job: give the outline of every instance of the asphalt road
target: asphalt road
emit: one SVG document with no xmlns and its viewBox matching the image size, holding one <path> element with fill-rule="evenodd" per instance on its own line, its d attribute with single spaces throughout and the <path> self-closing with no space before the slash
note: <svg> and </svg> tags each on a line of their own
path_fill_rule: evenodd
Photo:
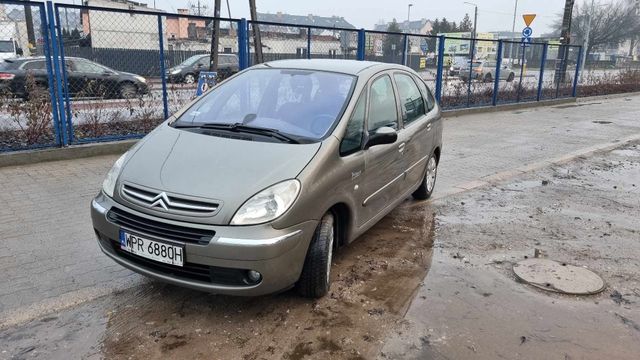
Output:
<svg viewBox="0 0 640 360">
<path fill-rule="evenodd" d="M 380 351 L 407 322 L 422 321 L 403 317 L 416 292 L 421 293 L 425 274 L 441 274 L 441 269 L 429 265 L 457 248 L 465 249 L 462 243 L 452 242 L 444 253 L 440 250 L 433 255 L 431 243 L 439 244 L 438 227 L 442 217 L 453 223 L 475 213 L 460 215 L 447 199 L 484 186 L 489 188 L 516 176 L 579 156 L 589 156 L 592 151 L 640 138 L 640 95 L 606 100 L 594 100 L 562 105 L 455 117 L 445 120 L 444 147 L 434 201 L 419 203 L 408 200 L 374 228 L 336 257 L 333 288 L 330 295 L 318 301 L 306 301 L 289 292 L 264 298 L 240 299 L 199 293 L 151 281 L 120 267 L 101 254 L 95 241 L 89 218 L 89 200 L 97 193 L 104 175 L 117 156 L 110 156 L 0 168 L 0 204 L 0 298 L 0 359 L 42 358 L 46 359 L 89 358 L 211 358 L 302 358 L 309 355 L 322 358 L 372 358 L 380 355 Z M 466 286 L 453 283 L 445 289 L 454 293 Z M 639 321 L 618 311 L 626 320 Z M 446 348 L 437 348 L 437 353 L 447 354 Z M 464 308 L 454 310 L 464 316 Z M 405 351 L 401 345 L 392 351 Z M 509 287 L 500 287 L 507 295 Z"/>
</svg>

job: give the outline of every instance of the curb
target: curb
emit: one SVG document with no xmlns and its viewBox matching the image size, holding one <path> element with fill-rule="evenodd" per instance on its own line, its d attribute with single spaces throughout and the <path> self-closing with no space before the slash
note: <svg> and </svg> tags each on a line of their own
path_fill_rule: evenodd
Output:
<svg viewBox="0 0 640 360">
<path fill-rule="evenodd" d="M 631 97 L 636 96 L 640 96 L 640 92 L 628 92 L 626 93 L 622 93 L 603 95 L 598 95 L 586 97 L 578 97 L 576 101 L 580 103 L 584 102 L 588 102 L 600 100 L 613 99 Z"/>
<path fill-rule="evenodd" d="M 121 154 L 125 152 L 134 144 L 139 140 L 135 139 L 133 140 L 127 140 L 89 144 L 77 145 L 61 148 L 53 148 L 37 150 L 31 150 L 21 151 L 4 154 L 0 154 L 0 168 L 4 167 L 24 165 L 52 161 L 67 160 L 90 157 L 105 155 Z"/>
<path fill-rule="evenodd" d="M 640 141 L 640 134 L 636 134 L 622 139 L 607 143 L 600 144 L 585 148 L 551 159 L 536 162 L 513 169 L 500 172 L 486 176 L 480 179 L 457 185 L 445 191 L 433 195 L 432 200 L 439 200 L 446 197 L 488 186 L 493 186 L 511 179 L 517 176 L 533 172 L 554 165 L 561 165 L 572 161 L 578 158 L 592 155 L 596 153 L 601 153 L 610 151 L 623 146 L 631 142 Z"/>
<path fill-rule="evenodd" d="M 442 111 L 442 117 L 453 117 L 474 114 L 503 111 L 517 110 L 520 109 L 541 107 L 552 106 L 576 102 L 576 98 L 571 97 L 569 98 L 557 99 L 549 100 L 526 102 L 507 104 L 492 106 L 486 106 L 467 108 L 463 109 L 445 110 Z"/>
</svg>

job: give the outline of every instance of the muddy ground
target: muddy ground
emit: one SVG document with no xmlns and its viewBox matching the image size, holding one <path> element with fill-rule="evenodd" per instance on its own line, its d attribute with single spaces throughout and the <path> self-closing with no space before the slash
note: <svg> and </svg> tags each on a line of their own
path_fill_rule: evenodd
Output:
<svg viewBox="0 0 640 360">
<path fill-rule="evenodd" d="M 357 241 L 336 254 L 332 271 L 333 283 L 330 295 L 316 301 L 300 298 L 292 291 L 265 297 L 243 298 L 211 295 L 147 280 L 128 289 L 19 326 L 0 330 L 0 359 L 188 359 L 514 359 L 638 359 L 640 348 L 640 146 L 633 144 L 619 149 L 528 174 L 432 202 L 407 201 Z M 570 296 L 547 293 L 516 281 L 511 270 L 513 263 L 533 255 L 536 248 L 547 258 L 592 268 L 606 280 L 606 291 L 594 296 Z"/>
<path fill-rule="evenodd" d="M 336 253 L 332 270 L 333 284 L 329 295 L 316 301 L 301 298 L 292 290 L 267 297 L 247 298 L 220 296 L 184 289 L 149 280 L 144 284 L 57 315 L 53 315 L 0 334 L 0 341 L 9 347 L 0 355 L 15 358 L 68 358 L 68 354 L 84 354 L 83 358 L 132 359 L 295 359 L 312 358 L 368 359 L 374 357 L 386 336 L 401 320 L 410 301 L 429 268 L 434 231 L 433 211 L 426 202 L 420 211 L 397 209 L 356 242 Z"/>
<path fill-rule="evenodd" d="M 524 175 L 506 182 L 445 198 L 432 204 L 436 210 L 437 228 L 432 267 L 407 314 L 406 320 L 387 341 L 379 357 L 388 359 L 639 359 L 640 352 L 640 145 L 633 144 L 613 151 Z M 604 279 L 607 288 L 598 295 L 576 296 L 551 293 L 518 282 L 512 272 L 513 263 L 535 255 L 536 249 L 546 258 L 590 268 Z"/>
</svg>

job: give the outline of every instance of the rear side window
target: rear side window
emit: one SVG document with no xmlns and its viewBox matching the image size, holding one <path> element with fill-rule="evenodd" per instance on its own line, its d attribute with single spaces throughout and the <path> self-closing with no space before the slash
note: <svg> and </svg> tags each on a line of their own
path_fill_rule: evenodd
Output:
<svg viewBox="0 0 640 360">
<path fill-rule="evenodd" d="M 44 70 L 45 68 L 45 62 L 43 61 L 32 61 L 25 63 L 22 68 L 25 70 Z"/>
<path fill-rule="evenodd" d="M 425 108 L 425 103 L 421 94 L 421 93 L 412 77 L 406 74 L 396 73 L 394 76 L 400 97 L 402 109 L 403 120 L 406 125 L 418 119 L 426 113 Z"/>
<path fill-rule="evenodd" d="M 427 102 L 427 111 L 432 111 L 435 106 L 435 100 L 431 92 L 423 81 L 419 80 L 417 81 L 418 87 L 419 87 L 421 92 L 425 98 Z"/>
<path fill-rule="evenodd" d="M 345 134 L 340 146 L 340 155 L 345 156 L 361 150 L 364 133 L 365 108 L 366 104 L 366 91 L 361 94 L 349 120 Z"/>
</svg>

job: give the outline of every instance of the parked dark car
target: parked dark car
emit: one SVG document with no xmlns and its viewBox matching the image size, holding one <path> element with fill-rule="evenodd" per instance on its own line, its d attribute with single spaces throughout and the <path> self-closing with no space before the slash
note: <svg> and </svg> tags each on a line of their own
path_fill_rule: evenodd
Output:
<svg viewBox="0 0 640 360">
<path fill-rule="evenodd" d="M 201 71 L 208 71 L 209 68 L 210 54 L 202 54 L 192 56 L 180 64 L 167 70 L 167 78 L 170 83 L 182 83 L 191 84 L 196 82 Z M 219 77 L 224 79 L 238 72 L 239 70 L 239 61 L 237 56 L 233 54 L 219 54 L 218 69 Z"/>
<path fill-rule="evenodd" d="M 131 98 L 148 93 L 149 89 L 145 78 L 138 75 L 114 70 L 83 58 L 67 57 L 65 63 L 67 71 L 68 87 L 71 96 L 78 97 L 125 98 Z M 27 58 L 20 58 L 6 59 L 0 62 L 0 91 L 7 91 L 14 96 L 26 98 L 30 95 L 27 85 L 27 75 L 31 74 L 34 78 L 35 86 L 48 91 L 48 75 L 44 57 L 31 57 Z"/>
</svg>

